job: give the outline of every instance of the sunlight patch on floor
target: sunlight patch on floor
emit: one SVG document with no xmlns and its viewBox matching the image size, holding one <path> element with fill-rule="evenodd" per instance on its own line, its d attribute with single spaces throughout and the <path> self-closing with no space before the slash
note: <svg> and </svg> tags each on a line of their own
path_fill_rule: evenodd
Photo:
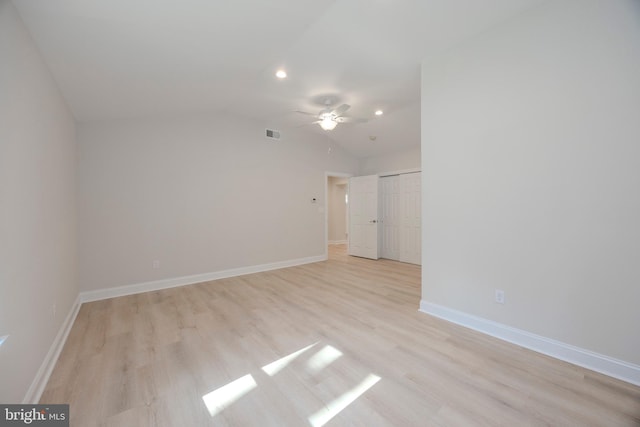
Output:
<svg viewBox="0 0 640 427">
<path fill-rule="evenodd" d="M 257 385 L 252 375 L 248 374 L 203 396 L 202 398 L 209 412 L 212 417 L 218 414 L 240 398 L 256 387 Z"/>
<path fill-rule="evenodd" d="M 292 353 L 277 360 L 261 368 L 267 375 L 272 376 L 276 374 L 294 360 L 301 354 L 317 344 L 317 342 L 297 351 Z"/>
<path fill-rule="evenodd" d="M 308 360 L 307 366 L 312 374 L 319 372 L 344 354 L 338 350 L 334 347 L 330 345 L 327 345 Z"/>
<path fill-rule="evenodd" d="M 247 374 L 203 396 L 202 398 L 211 416 L 214 417 L 229 407 L 235 402 L 257 387 L 256 381 L 251 374 Z M 322 427 L 357 399 L 364 393 L 376 384 L 382 378 L 370 373 L 362 382 L 329 403 L 307 418 L 312 427 Z M 341 351 L 330 345 L 326 345 L 307 360 L 306 367 L 309 372 L 314 373 L 320 372 L 343 355 Z M 272 377 L 285 368 L 297 358 L 318 344 L 316 342 L 268 364 L 260 368 L 267 376 Z"/>
<path fill-rule="evenodd" d="M 308 418 L 310 424 L 314 427 L 322 427 L 334 417 L 379 381 L 381 378 L 370 373 L 362 382 L 352 389 L 331 402 L 325 407 L 315 413 Z"/>
</svg>

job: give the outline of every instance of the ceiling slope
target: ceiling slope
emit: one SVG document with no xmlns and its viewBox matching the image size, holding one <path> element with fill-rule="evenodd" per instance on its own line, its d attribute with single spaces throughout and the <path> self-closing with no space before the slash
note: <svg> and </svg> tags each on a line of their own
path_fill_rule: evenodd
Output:
<svg viewBox="0 0 640 427">
<path fill-rule="evenodd" d="M 34 38 L 77 120 L 83 122 L 223 111 L 248 117 L 286 132 L 289 127 L 302 126 L 311 120 L 294 110 L 320 112 L 327 97 L 333 105 L 351 104 L 350 115 L 369 119 L 369 123 L 340 125 L 326 136 L 358 157 L 373 156 L 420 145 L 420 62 L 540 2 L 535 0 L 338 0 L 321 2 L 308 0 L 235 0 L 231 2 L 196 0 L 169 1 L 165 0 L 13 0 Z M 287 70 L 289 77 L 278 81 L 273 75 L 280 66 Z M 324 133 L 318 126 L 308 125 L 308 131 Z M 384 116 L 374 117 L 375 109 L 384 109 Z M 372 135 L 378 136 L 373 143 L 368 137 Z"/>
</svg>

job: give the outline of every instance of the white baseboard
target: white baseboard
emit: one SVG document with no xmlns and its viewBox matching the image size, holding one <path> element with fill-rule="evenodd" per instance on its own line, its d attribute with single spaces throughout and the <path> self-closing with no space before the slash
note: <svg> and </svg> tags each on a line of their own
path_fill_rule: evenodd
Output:
<svg viewBox="0 0 640 427">
<path fill-rule="evenodd" d="M 66 341 L 82 303 L 157 290 L 181 286 L 225 278 L 279 269 L 328 260 L 325 255 L 316 256 L 266 264 L 231 269 L 210 273 L 173 278 L 131 285 L 84 292 L 80 292 L 54 340 L 23 400 L 22 404 L 34 404 L 38 403 L 44 390 Z"/>
<path fill-rule="evenodd" d="M 332 244 L 344 244 L 348 243 L 348 240 L 331 240 L 327 243 Z"/>
<path fill-rule="evenodd" d="M 63 348 L 81 305 L 80 297 L 78 295 L 68 314 L 60 328 L 53 342 L 23 400 L 22 404 L 37 404 L 39 401 Z"/>
<path fill-rule="evenodd" d="M 421 300 L 420 305 L 421 312 L 431 315 L 532 350 L 588 369 L 640 386 L 640 366 L 613 358 L 522 330 L 436 304 Z"/>
<path fill-rule="evenodd" d="M 328 260 L 326 255 L 315 256 L 272 263 L 231 269 L 208 273 L 171 278 L 111 288 L 107 288 L 91 291 L 80 292 L 80 302 L 89 302 L 129 295 L 171 288 L 209 281 L 255 273 L 262 272 Z"/>
</svg>

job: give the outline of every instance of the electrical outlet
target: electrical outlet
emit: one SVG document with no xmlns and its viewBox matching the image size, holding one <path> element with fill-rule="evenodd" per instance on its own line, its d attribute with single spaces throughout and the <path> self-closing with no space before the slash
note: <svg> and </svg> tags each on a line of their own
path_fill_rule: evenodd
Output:
<svg viewBox="0 0 640 427">
<path fill-rule="evenodd" d="M 495 302 L 500 304 L 504 304 L 505 302 L 505 295 L 503 290 L 496 289 L 495 292 Z"/>
<path fill-rule="evenodd" d="M 54 302 L 52 305 L 52 309 L 51 307 L 52 313 L 52 315 L 55 319 L 57 312 L 57 304 Z"/>
<path fill-rule="evenodd" d="M 158 269 L 160 266 L 160 261 L 158 260 L 154 260 L 152 264 L 152 265 L 154 269 Z"/>
</svg>

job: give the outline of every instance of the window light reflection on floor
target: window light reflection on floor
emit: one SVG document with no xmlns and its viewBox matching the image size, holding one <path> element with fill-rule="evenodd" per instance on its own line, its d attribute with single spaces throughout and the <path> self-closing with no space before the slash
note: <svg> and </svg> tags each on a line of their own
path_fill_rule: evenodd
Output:
<svg viewBox="0 0 640 427">
<path fill-rule="evenodd" d="M 375 375 L 370 374 L 358 385 L 331 402 L 325 407 L 315 413 L 308 418 L 310 424 L 314 427 L 322 427 L 340 412 L 353 402 L 379 381 L 381 378 Z"/>
<path fill-rule="evenodd" d="M 203 396 L 202 398 L 211 416 L 215 416 L 230 406 L 258 386 L 252 374 L 247 374 Z M 313 427 L 322 427 L 377 383 L 381 378 L 371 373 L 358 385 L 332 401 L 324 407 L 307 418 Z M 312 373 L 321 371 L 344 354 L 331 345 L 327 345 L 307 360 L 307 367 Z M 275 375 L 302 354 L 315 346 L 316 342 L 266 365 L 261 368 L 264 373 L 271 377 Z"/>
<path fill-rule="evenodd" d="M 316 373 L 320 371 L 326 367 L 337 359 L 342 356 L 343 353 L 338 350 L 333 346 L 327 345 L 317 353 L 308 360 L 307 365 L 311 373 Z"/>
<path fill-rule="evenodd" d="M 211 416 L 213 417 L 228 407 L 240 398 L 256 387 L 257 385 L 252 375 L 248 374 L 213 391 L 203 396 L 202 398 Z"/>
<path fill-rule="evenodd" d="M 300 355 L 317 344 L 317 342 L 290 354 L 279 359 L 261 368 L 267 375 L 272 376 L 276 374 L 290 363 Z"/>
</svg>

